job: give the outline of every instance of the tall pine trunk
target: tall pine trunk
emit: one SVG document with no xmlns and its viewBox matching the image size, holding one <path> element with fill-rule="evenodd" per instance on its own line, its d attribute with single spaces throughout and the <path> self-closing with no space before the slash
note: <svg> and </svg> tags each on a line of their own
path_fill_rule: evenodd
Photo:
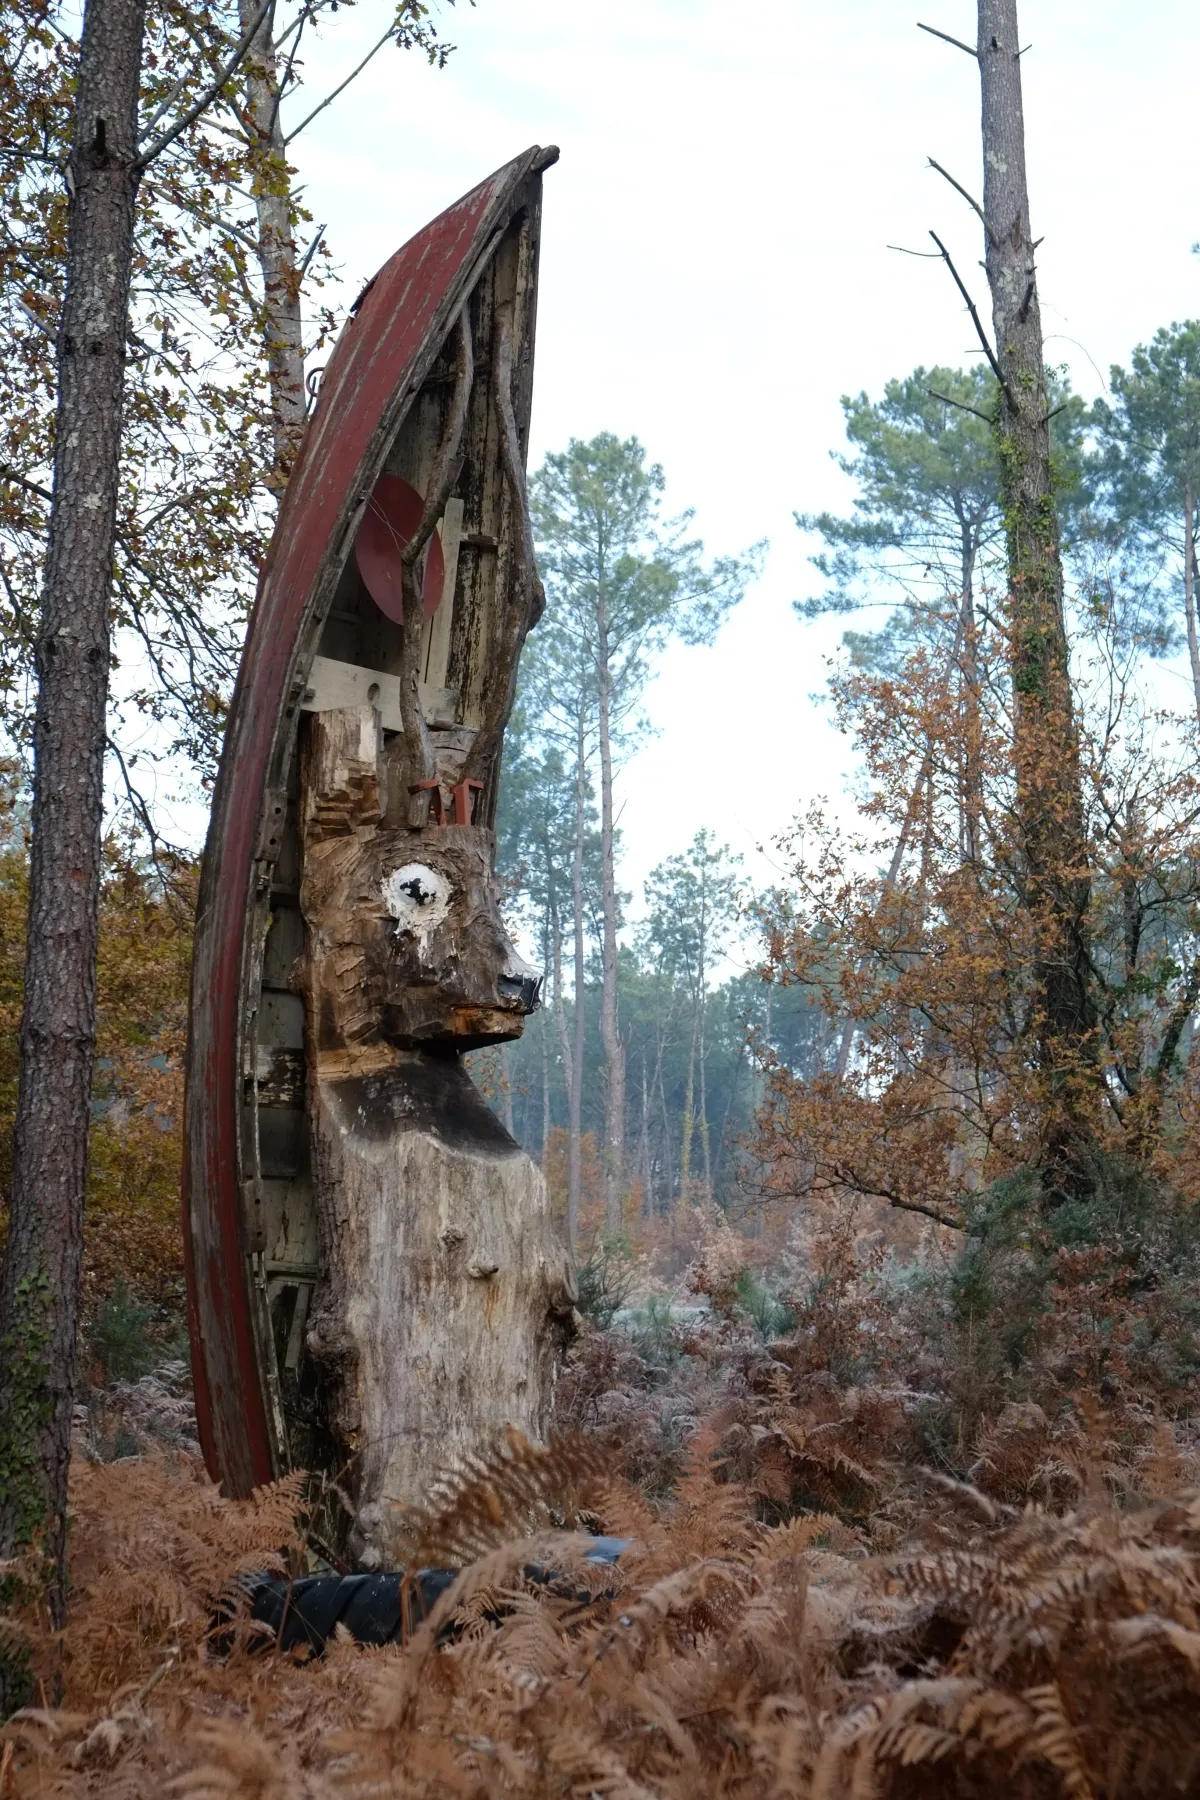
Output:
<svg viewBox="0 0 1200 1800">
<path fill-rule="evenodd" d="M 961 587 L 957 642 L 960 661 L 960 684 L 962 720 L 962 758 L 960 784 L 960 849 L 964 863 L 972 870 L 978 869 L 982 802 L 982 741 L 977 624 L 974 603 L 973 585 L 976 554 L 974 528 L 964 524 L 961 563 Z"/>
<path fill-rule="evenodd" d="M 1089 1190 L 1096 1088 L 1088 931 L 1090 875 L 1063 606 L 1063 576 L 1051 461 L 1046 379 L 1026 176 L 1020 54 L 1015 0 L 979 0 L 977 53 L 981 76 L 986 264 L 1001 385 L 996 424 L 1006 533 L 1009 596 L 1007 623 L 1013 696 L 1017 824 L 1034 939 L 1038 1053 L 1042 1078 L 1042 1171 L 1048 1201 L 1085 1196 Z"/>
<path fill-rule="evenodd" d="M 76 1374 L 76 1349 L 95 1023 L 97 919 L 101 869 L 104 761 L 109 660 L 109 601 L 114 550 L 128 309 L 137 186 L 137 111 L 145 0 L 89 0 L 84 17 L 68 174 L 69 220 L 64 302 L 59 332 L 54 480 L 43 604 L 36 645 L 38 692 L 35 723 L 29 915 L 9 1236 L 0 1283 L 0 1560 L 41 1535 L 51 1565 L 50 1612 L 60 1622 L 64 1603 L 67 1481 Z M 0 1666 L 0 1709 L 17 1697 Z"/>
<path fill-rule="evenodd" d="M 1195 496 L 1190 478 L 1186 484 L 1185 501 L 1184 572 L 1186 632 L 1193 683 L 1197 722 L 1200 726 L 1200 636 L 1197 629 L 1195 522 Z"/>
<path fill-rule="evenodd" d="M 619 1020 L 617 918 L 609 650 L 602 584 L 597 623 L 598 724 L 601 774 L 602 948 L 601 1036 L 607 1069 L 607 1143 L 606 1230 L 611 1241 L 620 1234 L 624 1171 L 625 1099 L 625 1047 L 621 1039 Z"/>
<path fill-rule="evenodd" d="M 552 1124 L 549 1042 L 547 1018 L 544 1010 L 539 1025 L 541 1073 L 542 1131 L 541 1138 L 540 1167 L 546 1171 Z M 556 1019 L 560 1003 L 557 978 L 560 974 L 561 947 L 554 942 L 552 909 L 548 903 L 543 919 L 542 948 L 542 965 L 553 981 L 553 999 L 551 1006 Z"/>
<path fill-rule="evenodd" d="M 685 1193 L 691 1178 L 691 1150 L 695 1120 L 695 1104 L 694 1100 L 697 1035 L 696 1018 L 693 1014 L 693 1022 L 681 1123 L 680 1184 L 681 1195 Z"/>
<path fill-rule="evenodd" d="M 705 1185 L 712 1200 L 712 1173 L 707 1098 L 706 1063 L 707 1057 L 706 1026 L 707 977 L 706 960 L 706 943 L 707 921 L 705 908 L 702 912 L 698 946 L 697 995 L 699 1085 L 699 1124 Z"/>
<path fill-rule="evenodd" d="M 552 885 L 550 903 L 550 919 L 554 988 L 554 1017 L 569 1108 L 574 1078 L 574 1060 L 570 1036 L 568 1029 L 563 984 L 563 930 L 556 894 Z M 545 1131 L 545 1143 L 547 1150 L 553 1126 L 552 1113 L 552 1097 L 547 1083 L 544 1113 Z M 576 1254 L 577 1246 L 573 1241 L 569 1246 L 573 1258 Z"/>
<path fill-rule="evenodd" d="M 582 1092 L 585 1050 L 585 982 L 584 900 L 583 883 L 586 805 L 586 749 L 583 714 L 581 710 L 577 723 L 575 793 L 575 833 L 572 870 L 572 900 L 574 952 L 574 1041 L 568 1069 L 568 1185 L 567 1214 L 569 1248 L 573 1259 L 578 1255 L 578 1230 L 581 1188 Z"/>
</svg>

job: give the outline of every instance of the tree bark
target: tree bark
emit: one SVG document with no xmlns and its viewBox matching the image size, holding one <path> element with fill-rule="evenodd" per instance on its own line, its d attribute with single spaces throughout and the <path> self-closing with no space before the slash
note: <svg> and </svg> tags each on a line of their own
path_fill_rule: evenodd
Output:
<svg viewBox="0 0 1200 1800">
<path fill-rule="evenodd" d="M 539 1034 L 540 1039 L 542 1122 L 540 1165 L 544 1172 L 546 1167 L 552 1126 L 549 1043 L 547 1022 L 543 1014 Z M 552 913 L 549 905 L 543 920 L 543 967 L 557 976 L 560 970 L 561 950 L 557 944 L 552 944 Z M 559 1001 L 557 989 L 552 1004 L 556 1015 L 558 1010 Z"/>
<path fill-rule="evenodd" d="M 1096 1087 L 1088 931 L 1090 877 L 1063 605 L 1063 577 L 1052 471 L 1043 347 L 1026 176 L 1021 75 L 1016 0 L 979 0 L 977 52 L 981 75 L 986 265 L 1001 386 L 997 424 L 1007 551 L 1009 655 L 1014 698 L 1014 745 L 1018 827 L 1035 942 L 1036 1026 L 1042 1078 L 1042 1170 L 1048 1202 L 1088 1192 Z"/>
<path fill-rule="evenodd" d="M 269 11 L 250 47 L 247 64 L 245 124 L 250 135 L 250 173 L 258 227 L 258 255 L 264 290 L 263 326 L 271 400 L 274 465 L 266 484 L 279 493 L 285 485 L 303 432 L 306 414 L 304 379 L 303 328 L 293 223 L 291 182 L 280 116 L 281 96 L 273 31 L 273 12 Z M 249 30 L 260 8 L 256 0 L 239 0 L 239 18 L 243 31 Z"/>
<path fill-rule="evenodd" d="M 570 1035 L 567 1025 L 563 987 L 563 932 L 556 894 L 552 887 L 550 904 L 551 912 L 550 918 L 553 965 L 555 1023 L 569 1106 L 573 1083 L 574 1060 Z M 552 1105 L 550 1093 L 547 1087 L 545 1110 L 545 1128 L 547 1149 L 552 1128 Z M 575 1256 L 576 1246 L 571 1245 L 572 1255 Z"/>
<path fill-rule="evenodd" d="M 960 645 L 963 728 L 962 743 L 960 846 L 963 861 L 972 871 L 978 868 L 982 794 L 981 765 L 982 745 L 977 624 L 974 605 L 973 582 L 976 557 L 976 526 L 965 521 L 962 526 L 962 583 L 957 637 Z"/>
<path fill-rule="evenodd" d="M 42 1533 L 52 1566 L 51 1615 L 61 1624 L 64 1599 L 67 1479 L 76 1372 L 76 1344 L 95 1023 L 96 944 L 109 657 L 109 600 L 115 535 L 127 322 L 137 186 L 136 118 L 144 25 L 144 0 L 89 0 L 84 18 L 68 175 L 69 223 L 64 304 L 59 334 L 54 483 L 43 607 L 36 647 L 38 694 L 35 722 L 29 917 L 10 1224 L 0 1291 L 0 1560 Z M 0 1708 L 13 1700 L 0 1672 Z"/>
<path fill-rule="evenodd" d="M 1198 726 L 1200 724 L 1200 639 L 1198 635 L 1195 578 L 1196 561 L 1195 540 L 1195 496 L 1189 479 L 1185 493 L 1185 541 L 1184 545 L 1186 630 Z"/>
<path fill-rule="evenodd" d="M 705 1184 L 712 1199 L 712 1172 L 707 1104 L 706 1067 L 706 941 L 707 921 L 703 905 L 698 948 L 697 990 L 699 1073 L 699 1121 Z"/>
<path fill-rule="evenodd" d="M 666 1099 L 663 1075 L 663 1032 L 661 1021 L 658 1027 L 658 1044 L 656 1070 L 656 1077 L 663 1130 L 663 1160 L 666 1173 L 666 1191 L 664 1197 L 664 1213 L 668 1210 L 674 1187 L 673 1173 L 674 1165 L 672 1146 L 670 1112 Z"/>
<path fill-rule="evenodd" d="M 694 1126 L 694 1086 L 696 1051 L 696 1020 L 693 1016 L 693 1022 L 681 1123 L 680 1190 L 682 1196 L 690 1180 L 691 1162 L 691 1148 Z"/>
<path fill-rule="evenodd" d="M 597 685 L 599 744 L 601 768 L 602 963 L 601 1035 L 608 1077 L 606 1132 L 607 1140 L 606 1229 L 611 1241 L 620 1235 L 624 1169 L 625 1101 L 625 1048 L 620 1035 L 619 1018 L 617 920 L 614 837 L 613 766 L 611 739 L 609 650 L 603 590 L 601 582 L 597 622 Z"/>
</svg>

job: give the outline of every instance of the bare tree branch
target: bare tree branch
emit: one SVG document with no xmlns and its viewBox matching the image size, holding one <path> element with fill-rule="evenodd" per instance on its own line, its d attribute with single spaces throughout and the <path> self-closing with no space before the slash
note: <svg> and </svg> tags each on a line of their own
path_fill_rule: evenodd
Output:
<svg viewBox="0 0 1200 1800">
<path fill-rule="evenodd" d="M 133 782 L 123 753 L 117 741 L 110 736 L 106 740 L 108 750 L 115 758 L 130 807 L 148 841 L 151 861 L 167 899 L 177 905 L 181 897 L 178 876 L 170 865 L 183 859 L 184 852 L 158 835 L 148 803 Z"/>
<path fill-rule="evenodd" d="M 19 295 L 16 301 L 17 306 L 33 325 L 52 342 L 56 341 L 55 334 L 40 317 Z"/>
<path fill-rule="evenodd" d="M 304 28 L 310 17 L 309 8 L 306 4 L 300 16 L 294 38 L 282 76 L 278 81 L 267 130 L 268 139 L 274 134 L 282 99 L 289 84 L 300 45 Z M 278 43 L 275 47 L 277 53 L 279 48 Z"/>
<path fill-rule="evenodd" d="M 53 498 L 51 491 L 46 489 L 22 476 L 12 469 L 5 467 L 0 470 L 0 480 L 8 480 L 35 496 L 48 502 Z"/>
<path fill-rule="evenodd" d="M 343 82 L 336 88 L 292 131 L 283 139 L 286 148 L 310 123 L 344 91 L 369 63 L 383 46 L 395 36 L 395 25 L 393 24 Z"/>
<path fill-rule="evenodd" d="M 929 166 L 937 172 L 963 197 L 976 213 L 990 239 L 995 242 L 995 234 L 987 220 L 982 207 L 967 190 L 934 159 L 930 156 L 927 160 Z"/>
<path fill-rule="evenodd" d="M 963 298 L 974 324 L 982 346 L 998 382 L 1013 409 L 1017 410 L 1015 398 L 993 351 L 973 301 L 941 239 L 931 229 L 930 234 L 949 270 Z"/>
<path fill-rule="evenodd" d="M 973 415 L 990 425 L 994 425 L 995 421 L 989 414 L 960 401 L 948 395 L 942 394 L 930 389 L 926 389 L 928 396 L 936 400 L 950 405 Z"/>
<path fill-rule="evenodd" d="M 1200 1000 L 1200 957 L 1193 962 L 1182 993 L 1170 1017 L 1153 1071 L 1153 1079 L 1161 1086 L 1171 1071 L 1182 1033 Z"/>
<path fill-rule="evenodd" d="M 302 280 L 322 242 L 324 233 L 327 227 L 323 224 L 316 232 L 297 269 L 297 278 Z"/>
<path fill-rule="evenodd" d="M 976 48 L 933 27 L 917 21 L 917 28 L 944 41 L 962 50 L 978 61 L 978 52 Z"/>
<path fill-rule="evenodd" d="M 181 96 L 191 79 L 191 71 L 186 71 L 170 89 L 146 123 L 139 136 L 139 143 L 149 138 L 155 127 Z"/>
</svg>

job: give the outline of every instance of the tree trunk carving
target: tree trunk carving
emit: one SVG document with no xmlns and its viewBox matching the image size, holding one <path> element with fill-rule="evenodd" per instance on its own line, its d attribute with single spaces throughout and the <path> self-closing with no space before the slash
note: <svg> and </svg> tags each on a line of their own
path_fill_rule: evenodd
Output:
<svg viewBox="0 0 1200 1800">
<path fill-rule="evenodd" d="M 308 1349 L 322 1375 L 324 1420 L 339 1464 L 347 1464 L 358 1509 L 354 1549 L 367 1564 L 379 1559 L 389 1503 L 415 1501 L 431 1468 L 514 1424 L 535 1438 L 545 1433 L 557 1361 L 570 1330 L 574 1302 L 566 1258 L 554 1237 L 543 1176 L 491 1112 L 460 1061 L 463 1051 L 516 1036 L 536 1002 L 541 979 L 515 954 L 496 905 L 491 831 L 472 824 L 388 825 L 407 805 L 407 769 L 385 760 L 379 714 L 369 706 L 314 715 L 302 782 L 303 868 L 300 896 L 308 943 L 296 973 L 307 1002 L 309 1125 L 322 1271 L 307 1328 Z"/>
</svg>

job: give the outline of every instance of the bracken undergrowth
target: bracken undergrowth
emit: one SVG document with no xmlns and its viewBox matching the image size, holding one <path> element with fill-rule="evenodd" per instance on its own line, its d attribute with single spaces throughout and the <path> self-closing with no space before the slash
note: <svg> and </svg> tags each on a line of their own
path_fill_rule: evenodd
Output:
<svg viewBox="0 0 1200 1800">
<path fill-rule="evenodd" d="M 303 1487 L 295 1477 L 238 1504 L 221 1498 L 193 1457 L 161 1447 L 115 1463 L 76 1462 L 73 1487 L 73 1605 L 61 1639 L 30 1617 L 41 1698 L 0 1732 L 0 1795 L 178 1795 L 183 1800 L 562 1797 L 899 1797 L 1200 1795 L 1200 1494 L 1177 1436 L 1150 1426 L 1132 1459 L 1119 1422 L 1084 1407 L 1067 1442 L 1047 1419 L 1012 1413 L 991 1425 L 971 1483 L 923 1468 L 916 1459 L 919 1401 L 903 1391 L 839 1390 L 794 1369 L 773 1345 L 740 1368 L 727 1406 L 693 1425 L 662 1497 L 613 1474 L 607 1439 L 575 1433 L 538 1450 L 513 1437 L 434 1489 L 426 1509 L 402 1521 L 410 1545 L 471 1560 L 404 1647 L 365 1651 L 341 1637 L 313 1661 L 284 1656 L 243 1628 L 223 1657 L 210 1644 L 212 1604 L 239 1569 L 308 1567 Z M 632 1540 L 616 1569 L 587 1564 L 581 1524 Z M 528 1585 L 522 1571 L 532 1562 L 564 1572 L 557 1590 Z"/>
</svg>

